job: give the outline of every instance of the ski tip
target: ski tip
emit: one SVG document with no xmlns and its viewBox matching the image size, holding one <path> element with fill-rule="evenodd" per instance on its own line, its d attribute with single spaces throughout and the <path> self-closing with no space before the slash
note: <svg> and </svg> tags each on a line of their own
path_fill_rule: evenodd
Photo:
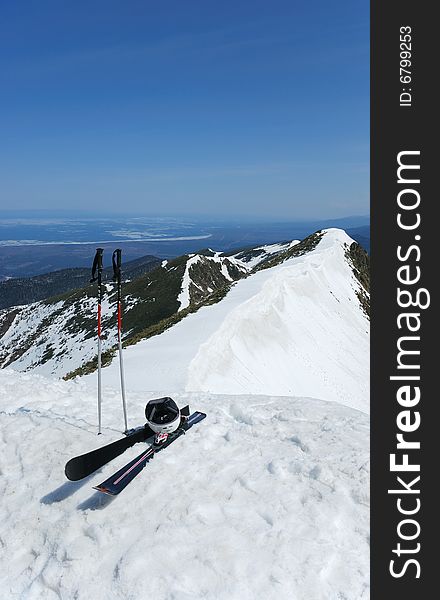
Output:
<svg viewBox="0 0 440 600">
<path fill-rule="evenodd" d="M 66 477 L 69 481 L 76 481 L 82 478 L 78 477 L 77 477 L 74 471 L 71 467 L 71 465 L 72 461 L 69 461 L 65 466 L 64 472 Z"/>
<path fill-rule="evenodd" d="M 104 493 L 111 496 L 112 496 L 116 495 L 109 490 L 109 489 L 102 486 L 93 486 L 93 490 L 94 489 L 102 493 Z"/>
</svg>

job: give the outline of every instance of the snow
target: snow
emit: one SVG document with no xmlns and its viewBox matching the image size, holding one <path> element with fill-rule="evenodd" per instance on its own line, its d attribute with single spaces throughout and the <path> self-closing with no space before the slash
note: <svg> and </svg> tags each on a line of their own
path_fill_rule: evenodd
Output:
<svg viewBox="0 0 440 600">
<path fill-rule="evenodd" d="M 0 584 L 3 598 L 29 600 L 53 599 L 100 600 L 200 600 L 252 600 L 256 598 L 300 600 L 368 599 L 369 542 L 368 477 L 369 434 L 366 414 L 334 402 L 304 398 L 245 395 L 233 396 L 183 392 L 173 395 L 180 406 L 190 402 L 192 408 L 207 412 L 208 418 L 147 465 L 146 469 L 114 500 L 91 489 L 143 450 L 139 444 L 86 480 L 74 483 L 64 480 L 64 463 L 72 456 L 116 439 L 123 422 L 119 388 L 104 387 L 103 436 L 96 437 L 96 383 L 85 379 L 67 382 L 7 369 L 0 372 L 0 458 L 2 497 L 0 508 Z M 146 388 L 128 393 L 128 409 L 131 427 L 143 423 L 143 405 L 154 395 Z"/>
<path fill-rule="evenodd" d="M 63 465 L 72 457 L 121 437 L 123 422 L 118 360 L 103 370 L 103 435 L 97 438 L 96 373 L 69 382 L 35 373 L 0 369 L 0 549 L 0 588 L 7 600 L 144 600 L 149 597 L 158 600 L 367 600 L 369 596 L 369 438 L 368 398 L 369 358 L 368 322 L 356 295 L 359 285 L 344 254 L 352 240 L 342 230 L 330 229 L 313 251 L 237 281 L 223 300 L 189 315 L 168 331 L 123 350 L 129 427 L 144 424 L 144 406 L 149 399 L 170 394 L 178 403 L 207 413 L 207 418 L 155 458 L 118 498 L 110 498 L 91 489 L 144 450 L 140 443 L 82 482 L 67 482 Z M 49 314 L 40 302 L 22 311 L 3 341 L 8 344 L 35 329 Z M 57 338 L 56 351 L 67 349 L 67 357 L 59 360 L 60 373 L 76 357 L 92 352 L 92 341 L 66 335 Z M 180 302 L 189 302 L 189 268 L 198 255 L 189 257 Z M 37 347 L 22 356 L 19 368 L 31 366 L 41 350 Z M 49 340 L 60 327 L 61 313 L 48 328 Z M 85 300 L 80 311 L 86 313 L 97 307 L 93 299 Z M 264 250 L 270 255 L 287 246 L 283 245 Z"/>
<path fill-rule="evenodd" d="M 282 252 L 299 243 L 299 240 L 295 240 L 290 242 L 271 244 L 257 247 L 253 250 L 260 251 L 262 252 L 256 256 L 254 256 L 248 260 L 238 259 L 236 256 L 230 257 L 233 262 L 246 268 L 246 270 L 251 270 L 260 263 L 264 260 L 273 255 Z"/>
<path fill-rule="evenodd" d="M 290 259 L 278 266 L 263 270 L 237 282 L 225 298 L 217 304 L 202 308 L 159 336 L 152 337 L 124 350 L 124 362 L 128 387 L 133 390 L 162 390 L 165 382 L 170 393 L 185 391 L 221 394 L 260 394 L 282 396 L 309 396 L 337 402 L 369 413 L 369 322 L 362 310 L 356 295 L 359 285 L 345 257 L 346 247 L 354 241 L 341 229 L 325 230 L 321 240 L 314 250 L 302 256 Z M 119 365 L 115 362 L 103 370 L 103 380 L 116 389 L 119 381 Z"/>
<path fill-rule="evenodd" d="M 233 281 L 233 278 L 230 276 L 227 265 L 225 262 L 222 262 L 221 268 L 221 272 L 225 279 L 231 282 Z"/>
<path fill-rule="evenodd" d="M 53 375 L 61 377 L 78 368 L 96 356 L 96 340 L 94 335 L 87 334 L 80 326 L 74 333 L 70 327 L 66 327 L 70 319 L 75 321 L 79 318 L 87 319 L 94 330 L 96 321 L 96 298 L 83 297 L 72 305 L 62 301 L 48 305 L 44 301 L 25 306 L 15 307 L 18 311 L 12 324 L 7 330 L 7 334 L 2 336 L 2 356 L 0 366 L 4 366 L 12 359 L 8 366 L 21 371 L 31 370 L 44 375 Z M 201 260 L 217 263 L 225 280 L 233 282 L 227 267 L 228 262 L 244 272 L 248 272 L 253 264 L 245 264 L 233 257 L 223 257 L 219 252 L 213 257 L 202 257 L 192 254 L 189 258 L 182 284 L 182 288 L 179 298 L 181 309 L 189 306 L 191 284 L 205 292 L 214 290 L 209 286 L 204 290 L 190 277 L 190 267 Z M 105 292 L 102 307 L 104 337 L 103 342 L 103 351 L 110 349 L 116 342 L 116 333 L 113 327 L 107 330 L 108 319 L 114 314 L 113 306 L 109 305 L 109 294 L 114 288 L 114 284 L 104 283 Z M 267 246 L 267 252 L 261 247 L 262 254 L 255 260 L 259 262 L 280 248 L 285 248 L 286 244 Z M 126 299 L 124 309 L 126 313 L 143 300 L 131 297 Z M 168 261 L 164 260 L 161 264 L 162 268 L 170 269 Z M 0 310 L 0 322 L 5 312 Z M 178 267 L 171 267 L 172 271 Z"/>
<path fill-rule="evenodd" d="M 180 304 L 179 311 L 184 309 L 188 307 L 190 303 L 190 285 L 192 282 L 190 275 L 190 270 L 193 265 L 199 262 L 201 256 L 197 255 L 191 255 L 187 261 L 185 270 L 184 275 L 182 281 L 182 286 L 181 291 L 177 299 Z"/>
<path fill-rule="evenodd" d="M 80 316 L 85 317 L 92 315 L 96 319 L 97 302 L 95 298 L 84 297 L 76 303 L 69 305 L 62 301 L 52 304 L 47 304 L 43 301 L 24 306 L 17 314 L 12 324 L 1 339 L 2 345 L 12 353 L 25 341 L 28 345 L 26 351 L 9 365 L 18 370 L 34 370 L 43 375 L 49 375 L 62 376 L 81 365 L 85 360 L 89 360 L 95 356 L 97 351 L 96 337 L 88 334 L 86 330 L 81 330 L 74 334 L 66 328 L 66 324 L 71 319 L 76 319 Z M 115 306 L 110 303 L 108 289 L 102 298 L 103 330 L 105 337 L 103 341 L 103 352 L 117 343 L 117 332 L 106 327 Z M 53 355 L 51 359 L 41 363 L 42 358 L 46 351 L 47 345 L 52 349 Z M 44 324 L 44 336 L 36 334 Z"/>
</svg>

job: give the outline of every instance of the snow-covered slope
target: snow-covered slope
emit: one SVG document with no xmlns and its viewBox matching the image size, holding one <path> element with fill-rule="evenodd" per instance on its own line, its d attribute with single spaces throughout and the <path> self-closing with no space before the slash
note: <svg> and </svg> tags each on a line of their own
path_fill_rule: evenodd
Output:
<svg viewBox="0 0 440 600">
<path fill-rule="evenodd" d="M 44 374 L 63 376 L 79 368 L 96 357 L 96 286 L 89 286 L 57 298 L 0 311 L 0 367 L 10 366 L 19 371 L 31 370 Z M 234 257 L 188 255 L 162 264 L 154 270 L 131 281 L 124 282 L 124 340 L 129 339 L 143 330 L 193 303 L 202 303 L 216 291 L 247 274 L 249 270 L 241 260 L 235 261 Z M 105 283 L 102 306 L 103 326 L 103 350 L 108 351 L 115 347 L 117 339 L 116 319 L 116 290 L 113 284 Z"/>
<path fill-rule="evenodd" d="M 354 242 L 343 230 L 331 229 L 324 232 L 317 246 L 310 251 L 255 273 L 235 283 L 226 297 L 217 304 L 201 308 L 164 333 L 127 348 L 123 353 L 128 390 L 200 391 L 221 394 L 260 394 L 284 396 L 309 396 L 334 401 L 368 412 L 369 400 L 369 322 L 358 297 L 362 288 L 346 253 Z M 118 362 L 114 363 L 103 370 L 103 382 L 116 388 L 119 381 Z"/>
<path fill-rule="evenodd" d="M 86 357 L 93 357 L 96 352 L 96 341 L 93 332 L 96 327 L 96 299 L 84 296 L 72 303 L 61 300 L 52 303 L 40 302 L 16 308 L 6 314 L 14 316 L 11 326 L 7 328 L 1 339 L 0 356 L 0 367 L 9 366 L 21 371 L 31 370 L 61 376 L 78 367 Z M 117 333 L 114 327 L 108 329 L 104 345 L 106 349 L 117 342 Z M 109 285 L 103 296 L 102 309 L 105 316 L 110 313 Z M 108 323 L 107 316 L 104 323 Z"/>
<path fill-rule="evenodd" d="M 71 457 L 118 438 L 123 423 L 117 360 L 103 370 L 103 436 L 96 437 L 96 373 L 69 382 L 32 373 L 0 369 L 0 583 L 1 597 L 10 600 L 143 600 L 150 598 L 157 600 L 367 600 L 369 592 L 368 427 L 368 332 L 367 268 L 363 268 L 352 240 L 342 230 L 327 230 L 300 243 L 254 249 L 228 258 L 211 251 L 165 263 L 147 278 L 127 284 L 126 325 L 154 311 L 159 292 L 174 315 L 187 315 L 168 330 L 124 349 L 129 427 L 143 424 L 145 403 L 154 396 L 172 395 L 179 404 L 207 412 L 207 419 L 148 464 L 145 470 L 114 500 L 91 489 L 143 450 L 145 446 L 137 445 L 92 476 L 75 484 L 64 479 L 64 463 Z M 14 367 L 27 369 L 67 359 L 58 354 L 66 343 L 71 356 L 79 358 L 91 340 L 81 328 L 95 304 L 93 296 L 75 299 L 86 304 L 79 323 L 72 302 L 43 303 L 8 313 L 0 324 Z M 188 305 L 226 283 L 230 291 L 222 300 L 190 314 Z M 56 353 L 45 362 L 39 354 L 50 348 Z M 21 339 L 28 350 L 14 356 Z M 109 288 L 104 302 L 112 300 Z"/>
<path fill-rule="evenodd" d="M 96 438 L 95 387 L 82 379 L 71 382 L 46 379 L 40 376 L 0 370 L 0 458 L 2 498 L 0 505 L 0 596 L 8 600 L 148 600 L 254 600 L 259 597 L 268 600 L 367 600 L 368 592 L 369 547 L 368 542 L 368 417 L 363 413 L 337 404 L 306 398 L 286 398 L 263 396 L 218 396 L 205 393 L 181 393 L 174 396 L 181 406 L 189 401 L 194 409 L 206 410 L 208 418 L 156 458 L 114 501 L 91 489 L 143 449 L 136 446 L 88 479 L 75 483 L 64 480 L 63 465 L 70 457 L 116 438 L 122 419 L 118 389 L 106 388 L 104 406 L 104 435 Z M 130 392 L 128 403 L 131 426 L 143 423 L 143 407 L 152 394 Z"/>
<path fill-rule="evenodd" d="M 80 369 L 89 372 L 96 369 L 96 285 L 89 286 L 67 293 L 61 296 L 24 306 L 19 306 L 0 310 L 0 368 L 9 367 L 22 371 L 32 371 L 48 375 L 64 376 Z M 264 246 L 237 253 L 238 257 L 208 250 L 194 255 L 186 255 L 170 261 L 164 261 L 156 268 L 124 282 L 123 288 L 124 302 L 124 322 L 123 337 L 125 342 L 147 334 L 148 328 L 160 326 L 161 322 L 181 311 L 181 316 L 203 304 L 215 302 L 223 296 L 234 281 L 246 276 L 257 265 L 289 247 L 292 243 Z M 103 332 L 103 351 L 107 353 L 104 360 L 110 361 L 112 352 L 116 347 L 116 290 L 113 283 L 106 282 L 104 286 L 102 318 Z M 127 271 L 136 274 L 136 265 Z"/>
</svg>

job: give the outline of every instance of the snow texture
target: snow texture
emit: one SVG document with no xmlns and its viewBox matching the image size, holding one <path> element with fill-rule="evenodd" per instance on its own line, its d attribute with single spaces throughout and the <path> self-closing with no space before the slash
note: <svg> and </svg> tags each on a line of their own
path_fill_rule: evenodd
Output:
<svg viewBox="0 0 440 600">
<path fill-rule="evenodd" d="M 182 282 L 182 286 L 181 291 L 177 299 L 180 304 L 179 310 L 182 310 L 188 307 L 190 303 L 190 285 L 192 281 L 190 275 L 190 270 L 192 266 L 198 263 L 200 259 L 200 255 L 191 255 L 187 261 L 185 270 Z"/>
<path fill-rule="evenodd" d="M 20 347 L 22 340 L 32 339 L 37 333 L 38 329 L 44 324 L 44 337 L 29 345 L 28 349 L 9 366 L 22 371 L 29 370 L 38 371 L 40 374 L 62 376 L 81 365 L 83 361 L 95 357 L 97 350 L 97 344 L 96 337 L 83 328 L 74 334 L 65 324 L 71 320 L 75 321 L 80 316 L 85 317 L 89 316 L 96 320 L 97 302 L 95 298 L 84 297 L 76 303 L 64 308 L 64 301 L 53 304 L 47 304 L 43 301 L 25 306 L 16 316 L 12 324 L 3 336 L 1 340 L 2 345 L 12 351 Z M 113 312 L 108 293 L 109 286 L 105 286 L 102 302 L 103 326 L 103 352 L 117 343 L 117 332 L 106 327 L 109 317 Z M 46 350 L 46 346 L 44 342 L 48 342 L 53 354 L 51 359 L 41 362 Z M 138 301 L 133 298 L 129 298 L 128 311 Z"/>
<path fill-rule="evenodd" d="M 299 243 L 299 240 L 294 240 L 294 241 L 260 246 L 253 249 L 254 251 L 254 256 L 250 257 L 246 257 L 245 260 L 237 258 L 237 256 L 232 257 L 235 263 L 244 266 L 246 269 L 251 270 L 263 261 L 268 258 L 276 254 L 286 250 L 291 247 Z"/>
<path fill-rule="evenodd" d="M 92 476 L 78 483 L 64 480 L 63 467 L 68 458 L 118 438 L 122 417 L 118 389 L 104 388 L 104 434 L 96 438 L 95 388 L 83 380 L 67 382 L 9 370 L 0 371 L 0 457 L 2 500 L 0 507 L 0 586 L 3 598 L 10 600 L 146 600 L 254 600 L 259 597 L 268 600 L 365 600 L 369 597 L 368 420 L 366 414 L 338 404 L 306 398 L 285 398 L 262 396 L 227 396 L 181 393 L 174 396 L 177 402 L 208 413 L 208 418 L 152 461 L 118 498 L 112 499 L 91 489 L 143 450 L 142 444 L 134 447 Z M 143 423 L 143 407 L 152 394 L 145 391 L 129 394 L 128 407 L 132 426 Z"/>
<path fill-rule="evenodd" d="M 51 303 L 41 301 L 26 306 L 16 307 L 8 310 L 18 309 L 6 333 L 1 336 L 2 350 L 0 368 L 7 366 L 22 371 L 32 371 L 41 374 L 61 377 L 83 365 L 96 357 L 97 347 L 95 330 L 96 326 L 97 300 L 93 297 L 84 296 L 73 303 L 66 301 Z M 114 298 L 110 298 L 115 286 L 105 283 L 102 305 L 103 352 L 115 347 L 117 340 L 117 333 L 114 326 L 109 327 L 109 321 L 115 310 Z M 212 292 L 214 288 L 208 287 L 205 291 L 191 276 L 191 268 L 201 260 L 200 255 L 189 255 L 182 280 L 181 290 L 177 299 L 180 305 L 179 310 L 187 308 L 191 301 L 191 288 L 198 288 L 203 292 Z M 218 252 L 214 257 L 203 257 L 203 261 L 217 263 L 219 270 L 227 282 L 233 282 L 227 265 L 232 264 L 244 273 L 250 271 L 250 266 L 232 257 L 223 258 Z M 124 313 L 129 312 L 135 306 L 144 301 L 140 298 L 126 296 L 124 303 Z M 269 251 L 262 253 L 258 260 L 262 260 L 275 251 L 268 245 Z M 168 269 L 168 261 L 164 260 L 161 264 L 162 269 Z M 0 311 L 0 330 L 2 317 L 7 311 Z M 82 326 L 81 321 L 88 322 L 88 327 Z M 151 285 L 151 280 L 146 286 Z"/>
<path fill-rule="evenodd" d="M 249 600 L 367 600 L 369 596 L 369 508 L 368 323 L 356 294 L 360 287 L 344 254 L 352 241 L 342 230 L 327 230 L 314 250 L 238 281 L 222 301 L 191 314 L 166 332 L 124 350 L 129 428 L 144 424 L 144 406 L 150 398 L 171 394 L 179 405 L 206 412 L 207 418 L 149 463 L 143 472 L 115 499 L 92 489 L 146 448 L 140 443 L 85 480 L 71 483 L 64 478 L 64 465 L 70 458 L 120 438 L 123 423 L 118 360 L 103 370 L 103 436 L 96 437 L 96 374 L 67 382 L 35 373 L 0 369 L 0 596 L 8 600 Z M 15 336 L 35 325 L 29 312 L 14 329 Z M 81 352 L 77 338 L 59 340 L 59 344 L 70 344 L 72 353 Z M 189 287 L 189 268 L 180 300 L 185 304 Z"/>
<path fill-rule="evenodd" d="M 304 255 L 289 259 L 280 265 L 257 272 L 235 284 L 225 298 L 217 304 L 201 308 L 164 333 L 124 350 L 124 363 L 129 387 L 134 390 L 162 390 L 165 382 L 170 393 L 184 390 L 222 394 L 260 394 L 282 396 L 309 396 L 337 402 L 369 413 L 369 322 L 360 305 L 357 295 L 359 285 L 345 256 L 346 249 L 354 241 L 340 229 L 326 230 L 316 249 Z M 103 380 L 115 388 L 119 385 L 119 364 L 115 361 L 103 371 Z"/>
</svg>

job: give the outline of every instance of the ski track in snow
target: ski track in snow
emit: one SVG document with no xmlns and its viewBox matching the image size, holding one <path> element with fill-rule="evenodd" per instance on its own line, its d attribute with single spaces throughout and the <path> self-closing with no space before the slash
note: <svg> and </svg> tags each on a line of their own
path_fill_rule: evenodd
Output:
<svg viewBox="0 0 440 600">
<path fill-rule="evenodd" d="M 85 380 L 68 382 L 7 370 L 0 372 L 0 460 L 2 501 L 0 507 L 0 589 L 7 600 L 144 600 L 150 598 L 157 600 L 257 600 L 361 600 L 369 598 L 368 417 L 363 413 L 338 404 L 307 398 L 285 398 L 265 396 L 224 396 L 183 392 L 174 395 L 177 402 L 208 413 L 208 418 L 150 462 L 141 474 L 114 500 L 91 489 L 143 450 L 139 443 L 97 473 L 80 482 L 68 482 L 64 477 L 64 464 L 70 457 L 117 439 L 123 416 L 118 388 L 104 388 L 103 436 L 96 437 L 96 388 Z M 143 410 L 152 393 L 131 390 L 128 401 L 130 427 L 143 423 Z"/>
</svg>

